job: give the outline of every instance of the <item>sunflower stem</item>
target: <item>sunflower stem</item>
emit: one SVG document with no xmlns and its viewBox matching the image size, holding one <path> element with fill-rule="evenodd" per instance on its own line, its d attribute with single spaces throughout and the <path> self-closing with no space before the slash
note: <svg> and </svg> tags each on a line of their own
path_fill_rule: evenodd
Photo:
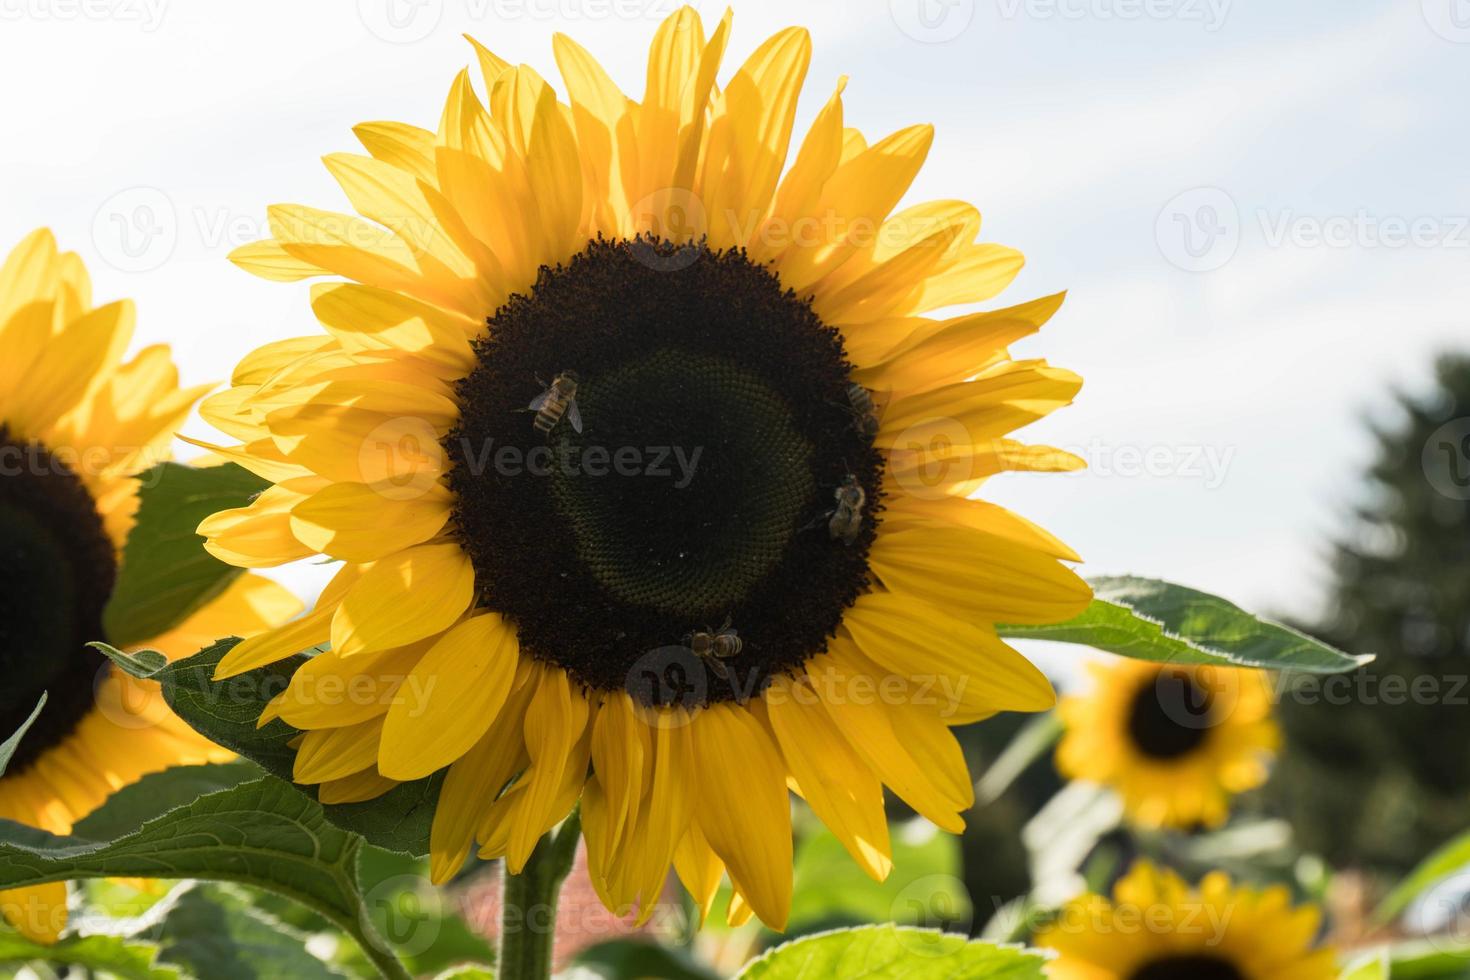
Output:
<svg viewBox="0 0 1470 980">
<path fill-rule="evenodd" d="M 520 874 L 504 873 L 503 904 L 497 976 L 519 980 L 546 980 L 552 973 L 558 901 L 561 888 L 573 865 L 580 836 L 580 810 L 577 806 L 570 814 L 554 837 L 549 833 L 539 842 Z"/>
</svg>

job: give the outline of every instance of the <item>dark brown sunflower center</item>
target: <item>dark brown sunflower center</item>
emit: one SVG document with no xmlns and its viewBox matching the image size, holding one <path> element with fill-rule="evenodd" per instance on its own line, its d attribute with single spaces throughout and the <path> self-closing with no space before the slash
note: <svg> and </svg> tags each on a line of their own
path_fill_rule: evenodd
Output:
<svg viewBox="0 0 1470 980">
<path fill-rule="evenodd" d="M 543 269 L 529 295 L 516 295 L 489 320 L 488 336 L 475 346 L 479 365 L 461 384 L 462 424 L 447 437 L 457 532 L 475 566 L 484 604 L 515 622 L 525 652 L 563 667 L 589 688 L 628 690 L 645 703 L 701 703 L 745 697 L 826 647 L 845 610 L 868 585 L 867 553 L 875 533 L 881 459 L 856 423 L 847 393 L 850 369 L 839 335 L 772 275 L 739 254 L 648 242 L 598 242 L 558 269 Z M 829 527 L 838 492 L 848 480 L 866 496 L 850 542 Z M 706 644 L 727 622 L 737 643 Z"/>
<path fill-rule="evenodd" d="M 8 737 L 28 718 L 43 691 L 49 695 L 45 709 L 22 741 L 6 772 L 11 776 L 25 770 L 39 754 L 69 735 L 93 704 L 95 679 L 106 660 L 84 644 L 103 638 L 102 616 L 116 577 L 116 554 L 91 496 L 82 482 L 62 460 L 39 444 L 15 440 L 0 423 L 0 680 L 0 738 Z"/>
<path fill-rule="evenodd" d="M 1151 962 L 1132 974 L 1129 980 L 1248 980 L 1237 967 L 1227 960 L 1207 955 L 1193 955 L 1172 957 Z"/>
<path fill-rule="evenodd" d="M 1175 670 L 1167 670 L 1158 674 L 1155 680 L 1140 687 L 1131 705 L 1127 721 L 1129 737 L 1137 750 L 1150 757 L 1163 760 L 1175 759 L 1192 753 L 1204 743 L 1214 722 L 1214 697 L 1212 692 L 1196 682 L 1189 672 Z"/>
</svg>

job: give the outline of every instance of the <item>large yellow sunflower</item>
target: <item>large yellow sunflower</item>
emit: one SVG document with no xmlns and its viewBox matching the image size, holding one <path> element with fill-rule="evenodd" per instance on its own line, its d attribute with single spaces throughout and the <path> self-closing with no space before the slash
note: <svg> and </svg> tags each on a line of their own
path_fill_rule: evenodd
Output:
<svg viewBox="0 0 1470 980">
<path fill-rule="evenodd" d="M 1264 672 L 1238 668 L 1164 666 L 1119 658 L 1089 665 L 1092 689 L 1063 699 L 1058 709 L 1066 730 L 1057 751 L 1058 768 L 1066 777 L 1105 784 L 1120 793 L 1130 822 L 1149 828 L 1184 828 L 1219 825 L 1227 817 L 1232 796 L 1259 786 L 1267 779 L 1269 761 L 1279 745 L 1280 733 L 1272 717 L 1270 684 Z"/>
<path fill-rule="evenodd" d="M 1259 890 L 1235 886 L 1224 872 L 1211 872 L 1193 889 L 1171 871 L 1141 860 L 1116 884 L 1112 900 L 1100 895 L 1085 895 L 1064 906 L 1055 922 L 1038 934 L 1036 944 L 1059 953 L 1046 969 L 1053 980 L 1331 980 L 1338 975 L 1334 950 L 1315 946 L 1322 917 L 1315 905 L 1292 906 L 1290 892 L 1282 885 Z"/>
<path fill-rule="evenodd" d="M 42 228 L 21 241 L 0 268 L 0 598 L 0 738 L 24 724 L 43 691 L 49 700 L 0 779 L 0 817 L 61 834 L 121 786 L 173 764 L 198 763 L 230 757 L 170 713 L 154 685 L 133 681 L 84 644 L 105 638 L 103 613 L 120 572 L 119 559 L 138 504 L 138 473 L 165 458 L 174 432 L 207 388 L 180 389 L 168 348 L 153 345 L 123 363 L 134 325 L 134 306 L 125 300 L 94 308 L 88 274 L 76 254 L 58 253 L 52 233 Z M 146 643 L 172 657 L 191 654 L 224 633 L 255 632 L 285 621 L 300 612 L 300 602 L 276 584 L 248 574 L 171 631 Z M 54 942 L 67 920 L 65 883 L 0 892 L 4 917 L 31 938 Z"/>
<path fill-rule="evenodd" d="M 966 495 L 1000 470 L 1076 468 L 1074 457 L 1009 441 L 1005 434 L 1071 401 L 1080 379 L 1039 361 L 1011 361 L 1005 345 L 1034 332 L 1060 306 L 1060 295 L 993 312 L 929 319 L 930 310 L 995 297 L 1022 267 L 1017 251 L 976 240 L 980 214 L 962 201 L 935 201 L 891 214 L 925 159 L 933 131 L 917 125 L 871 143 L 843 123 L 842 79 L 786 167 L 796 105 L 811 53 L 808 33 L 793 27 L 764 42 L 721 88 L 715 83 L 731 26 L 728 15 L 710 35 L 688 7 L 656 31 L 642 103 L 625 97 L 583 47 L 560 35 L 553 42 L 571 104 L 534 73 L 476 46 L 488 99 L 477 98 L 467 71 L 455 78 L 437 131 L 379 121 L 355 129 L 369 155 L 331 154 L 325 162 L 361 218 L 286 204 L 269 209 L 272 239 L 237 250 L 234 261 L 265 278 L 345 277 L 313 287 L 312 306 L 327 334 L 270 344 L 241 362 L 231 390 L 207 400 L 202 413 L 241 444 L 215 449 L 277 484 L 248 508 L 218 514 L 200 526 L 214 555 L 250 567 L 324 554 L 344 562 L 313 614 L 280 631 L 239 645 L 219 668 L 225 677 L 328 642 L 267 712 L 305 731 L 295 776 L 330 800 L 358 800 L 448 767 L 431 837 L 435 879 L 454 873 L 474 843 L 516 871 L 580 797 L 592 876 L 609 907 L 651 909 L 672 863 L 706 912 L 725 871 L 734 885 L 733 916 L 784 925 L 792 886 L 789 786 L 801 794 L 871 875 L 890 868 L 883 784 L 941 827 L 957 832 L 973 791 L 952 725 L 1054 703 L 1046 678 L 998 638 L 993 624 L 1061 621 L 1086 607 L 1090 590 L 1064 563 L 1077 555 L 1032 523 Z"/>
</svg>

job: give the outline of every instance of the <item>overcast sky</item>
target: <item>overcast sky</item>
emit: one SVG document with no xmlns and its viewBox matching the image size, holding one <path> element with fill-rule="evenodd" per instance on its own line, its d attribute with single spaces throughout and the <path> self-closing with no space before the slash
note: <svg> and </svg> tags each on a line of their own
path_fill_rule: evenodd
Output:
<svg viewBox="0 0 1470 980">
<path fill-rule="evenodd" d="M 737 62 L 768 33 L 795 21 L 811 27 L 816 47 L 801 118 L 808 121 L 845 73 L 847 118 L 872 138 L 912 122 L 934 122 L 938 139 L 910 198 L 957 197 L 975 201 L 985 215 L 984 237 L 1023 249 L 1029 263 L 1005 300 L 1070 289 L 1069 303 L 1045 331 L 1016 350 L 1079 370 L 1087 384 L 1076 405 L 1026 433 L 1086 455 L 1093 470 L 1073 476 L 1007 476 L 987 492 L 1058 532 L 1088 559 L 1088 572 L 1142 572 L 1211 589 L 1259 609 L 1309 611 L 1319 594 L 1323 545 L 1354 497 L 1367 448 L 1360 417 L 1382 409 L 1394 387 L 1422 384 L 1434 352 L 1465 343 L 1470 319 L 1470 1 L 1439 0 L 823 0 L 819 2 L 738 2 L 728 62 Z M 472 59 L 463 31 L 558 82 L 549 39 L 557 29 L 576 35 L 633 95 L 641 92 L 645 46 L 670 0 L 369 0 L 217 2 L 174 0 L 0 0 L 0 243 L 45 223 L 91 266 L 99 299 L 133 296 L 141 308 L 138 343 L 171 342 L 191 381 L 224 379 L 239 356 L 262 341 L 314 331 L 304 285 L 269 284 L 238 271 L 224 259 L 232 246 L 260 237 L 266 204 L 288 201 L 346 210 L 318 157 L 356 148 L 350 125 L 375 118 L 435 125 L 450 79 Z M 319 578 L 310 568 L 284 577 L 307 592 Z M 724 5 L 697 4 L 710 23 Z"/>
</svg>

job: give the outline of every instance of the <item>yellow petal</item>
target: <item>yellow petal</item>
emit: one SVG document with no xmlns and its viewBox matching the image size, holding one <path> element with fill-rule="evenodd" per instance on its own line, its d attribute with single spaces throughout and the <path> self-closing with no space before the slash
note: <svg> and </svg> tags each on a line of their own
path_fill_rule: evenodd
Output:
<svg viewBox="0 0 1470 980">
<path fill-rule="evenodd" d="M 293 765 L 293 778 L 296 783 L 313 784 L 345 778 L 372 766 L 377 757 L 384 727 L 383 718 L 375 718 L 357 724 L 307 732 L 300 745 Z"/>
<path fill-rule="evenodd" d="M 844 617 L 842 627 L 866 657 L 879 666 L 917 683 L 911 701 L 922 699 L 953 724 L 970 718 L 955 718 L 958 711 L 974 714 L 1001 711 L 1043 711 L 1055 706 L 1055 694 L 1044 673 L 1000 640 L 993 629 L 951 617 L 929 602 L 906 595 L 873 592 L 860 597 Z"/>
<path fill-rule="evenodd" d="M 449 519 L 451 496 L 448 490 L 439 484 L 429 485 L 423 495 L 402 499 L 393 486 L 377 487 L 353 483 L 334 483 L 318 491 L 296 505 L 291 512 L 292 533 L 301 542 L 320 553 L 353 562 L 368 562 L 424 542 L 437 535 Z"/>
<path fill-rule="evenodd" d="M 990 534 L 966 528 L 913 527 L 879 534 L 872 550 L 871 567 L 890 590 L 912 594 L 962 615 L 986 622 L 1023 624 L 1059 622 L 1080 614 L 1091 600 L 1091 590 L 1076 573 L 1052 558 Z"/>
<path fill-rule="evenodd" d="M 378 769 L 386 776 L 404 781 L 422 778 L 456 761 L 481 739 L 504 705 L 519 661 L 516 631 L 494 612 L 467 619 L 443 635 L 417 663 L 408 682 L 424 695 L 419 703 L 401 700 L 390 708 L 385 719 Z"/>
<path fill-rule="evenodd" d="M 412 548 L 373 563 L 353 585 L 335 612 L 331 632 L 333 650 L 341 657 L 402 646 L 437 634 L 449 628 L 472 604 L 474 592 L 474 569 L 469 559 L 456 544 L 427 544 Z"/>
<path fill-rule="evenodd" d="M 782 677 L 772 683 L 766 698 L 770 726 L 802 795 L 816 814 L 842 842 L 857 863 L 875 880 L 884 880 L 893 867 L 881 783 L 854 750 L 819 703 L 799 703 L 793 695 L 798 690 L 788 678 Z"/>
<path fill-rule="evenodd" d="M 531 764 L 523 778 L 526 797 L 514 811 L 510 828 L 507 856 L 508 865 L 518 874 L 544 831 L 560 817 L 556 813 L 558 792 L 574 761 L 570 749 L 581 741 L 587 726 L 589 704 L 579 689 L 574 689 L 567 674 L 558 668 L 549 667 L 542 670 L 526 711 L 524 733 Z M 583 772 L 574 774 L 579 781 L 586 776 Z"/>
<path fill-rule="evenodd" d="M 434 160 L 434 134 L 422 128 L 399 122 L 379 121 L 359 124 L 353 127 L 354 134 L 373 157 L 408 173 L 432 186 L 437 178 Z"/>
<path fill-rule="evenodd" d="M 792 882 L 792 845 L 789 802 L 784 781 L 785 765 L 767 733 L 746 709 L 719 704 L 703 709 L 692 727 L 694 762 L 692 774 L 698 786 L 697 822 L 715 853 L 725 862 L 733 883 L 748 900 L 762 921 L 777 931 L 784 929 L 789 910 Z M 731 779 L 731 773 L 750 773 L 750 779 Z"/>
</svg>

